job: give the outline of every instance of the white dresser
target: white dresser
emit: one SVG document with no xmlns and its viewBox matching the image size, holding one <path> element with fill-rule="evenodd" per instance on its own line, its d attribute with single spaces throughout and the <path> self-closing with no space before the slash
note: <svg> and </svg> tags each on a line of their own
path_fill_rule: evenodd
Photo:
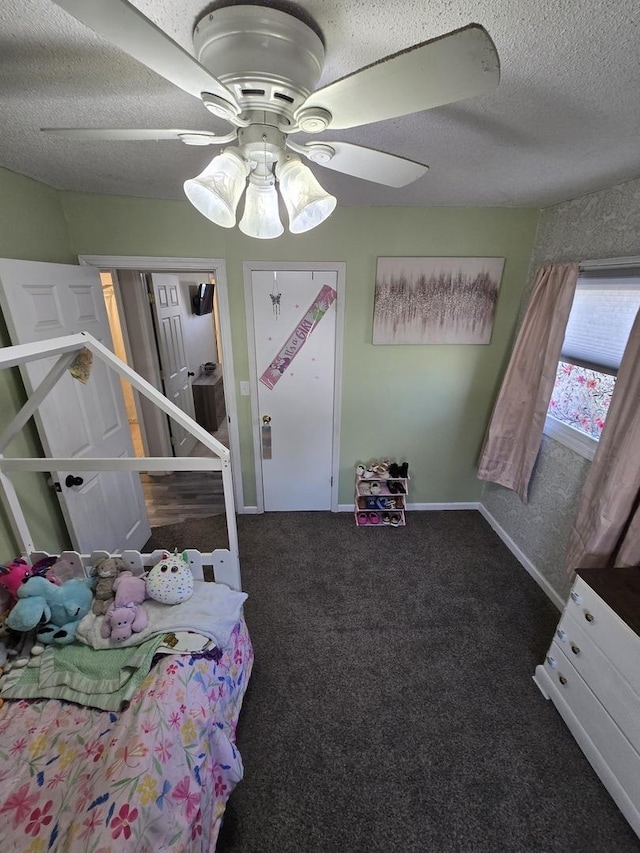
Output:
<svg viewBox="0 0 640 853">
<path fill-rule="evenodd" d="M 534 679 L 546 699 L 551 699 L 601 780 L 639 837 L 640 834 L 640 568 L 623 569 L 591 569 L 579 571 L 544 663 L 536 668 Z"/>
</svg>

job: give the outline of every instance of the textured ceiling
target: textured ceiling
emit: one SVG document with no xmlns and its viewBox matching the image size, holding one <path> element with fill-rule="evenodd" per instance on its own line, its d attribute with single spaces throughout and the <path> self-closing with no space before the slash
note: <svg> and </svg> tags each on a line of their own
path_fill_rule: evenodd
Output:
<svg viewBox="0 0 640 853">
<path fill-rule="evenodd" d="M 299 3 L 264 3 L 315 20 L 326 46 L 326 61 L 321 86 L 397 51 L 474 22 L 484 25 L 494 41 L 501 61 L 501 82 L 494 93 L 413 115 L 346 131 L 329 132 L 330 136 L 429 163 L 429 173 L 403 189 L 392 189 L 313 166 L 319 180 L 344 205 L 450 205 L 545 206 L 640 176 L 640 14 L 635 0 L 510 0 L 395 0 L 305 0 Z M 198 101 L 117 50 L 48 0 L 2 0 L 0 7 L 0 165 L 60 189 L 159 198 L 183 198 L 182 183 L 199 172 L 217 149 L 188 147 L 179 142 L 85 142 L 60 139 L 39 132 L 41 127 L 179 127 L 226 132 L 229 126 L 214 118 Z M 191 53 L 193 27 L 203 12 L 223 3 L 207 5 L 200 0 L 133 0 L 133 4 Z"/>
</svg>

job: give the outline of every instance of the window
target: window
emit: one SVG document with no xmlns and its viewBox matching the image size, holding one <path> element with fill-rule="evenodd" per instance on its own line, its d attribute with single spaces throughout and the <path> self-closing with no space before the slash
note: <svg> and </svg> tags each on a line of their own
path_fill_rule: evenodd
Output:
<svg viewBox="0 0 640 853">
<path fill-rule="evenodd" d="M 585 270 L 579 276 L 545 425 L 545 433 L 588 458 L 592 458 L 605 421 L 614 387 L 617 373 L 633 322 L 640 305 L 640 266 L 634 267 Z"/>
</svg>

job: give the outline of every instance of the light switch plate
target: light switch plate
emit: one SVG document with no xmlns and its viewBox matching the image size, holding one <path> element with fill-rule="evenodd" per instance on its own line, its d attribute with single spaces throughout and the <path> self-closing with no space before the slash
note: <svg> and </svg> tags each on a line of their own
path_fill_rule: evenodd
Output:
<svg viewBox="0 0 640 853">
<path fill-rule="evenodd" d="M 240 392 L 241 396 L 250 396 L 250 385 L 249 381 L 240 381 Z"/>
</svg>

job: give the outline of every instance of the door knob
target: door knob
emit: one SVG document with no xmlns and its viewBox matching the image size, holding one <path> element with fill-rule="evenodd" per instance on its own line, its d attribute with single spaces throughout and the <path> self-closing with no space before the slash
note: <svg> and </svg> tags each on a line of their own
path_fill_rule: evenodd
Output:
<svg viewBox="0 0 640 853">
<path fill-rule="evenodd" d="M 73 476 L 72 474 L 68 474 L 65 480 L 65 485 L 69 488 L 75 486 L 79 486 L 83 484 L 83 478 L 78 476 Z"/>
<path fill-rule="evenodd" d="M 194 372 L 188 371 L 187 375 L 188 377 L 192 377 L 196 375 L 195 374 Z"/>
<path fill-rule="evenodd" d="M 262 417 L 262 421 L 263 425 L 266 425 L 270 424 L 271 420 L 271 416 L 267 415 L 265 415 Z"/>
</svg>

